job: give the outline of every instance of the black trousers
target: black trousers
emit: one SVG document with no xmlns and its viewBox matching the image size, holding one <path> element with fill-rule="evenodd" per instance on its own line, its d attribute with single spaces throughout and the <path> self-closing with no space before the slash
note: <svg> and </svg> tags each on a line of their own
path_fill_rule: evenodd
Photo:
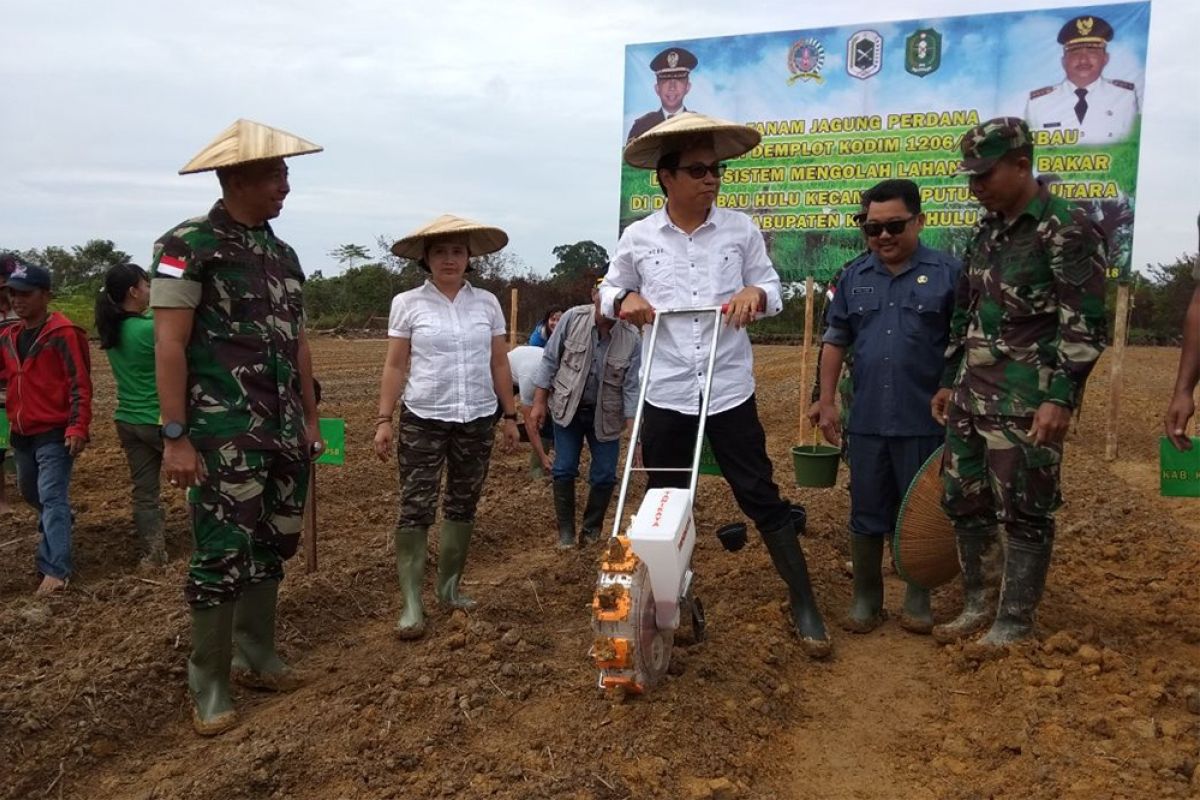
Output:
<svg viewBox="0 0 1200 800">
<path fill-rule="evenodd" d="M 790 523 L 790 504 L 782 498 L 773 479 L 773 466 L 767 454 L 765 433 L 758 418 L 755 397 L 751 397 L 741 404 L 721 413 L 708 415 L 706 433 L 717 462 L 742 512 L 753 521 L 760 532 L 777 530 Z M 657 407 L 647 403 L 644 408 L 641 438 L 643 461 L 646 467 L 691 467 L 699 417 Z M 688 485 L 689 473 L 649 472 L 649 488 L 684 487 Z"/>
</svg>

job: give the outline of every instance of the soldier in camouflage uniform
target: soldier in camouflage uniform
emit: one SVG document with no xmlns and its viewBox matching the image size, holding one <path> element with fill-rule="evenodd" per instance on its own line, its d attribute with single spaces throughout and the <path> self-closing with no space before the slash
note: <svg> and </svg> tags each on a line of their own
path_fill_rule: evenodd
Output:
<svg viewBox="0 0 1200 800">
<path fill-rule="evenodd" d="M 164 438 L 164 469 L 171 485 L 189 488 L 195 542 L 184 592 L 192 611 L 192 650 L 187 667 L 195 730 L 202 735 L 218 734 L 237 723 L 229 693 L 229 675 L 251 687 L 286 692 L 299 681 L 275 650 L 275 612 L 284 561 L 297 551 L 312 459 L 321 449 L 309 348 L 305 337 L 302 298 L 303 275 L 294 249 L 276 237 L 267 221 L 277 216 L 290 189 L 284 157 L 318 151 L 318 147 L 283 132 L 241 120 L 225 132 L 180 172 L 217 171 L 223 195 L 207 214 L 176 226 L 155 242 L 150 301 L 155 310 L 156 365 Z"/>
<path fill-rule="evenodd" d="M 955 526 L 965 591 L 964 610 L 956 620 L 934 628 L 934 637 L 944 643 L 974 634 L 993 622 L 981 645 L 1004 646 L 1032 635 L 1035 609 L 1043 593 L 1055 531 L 1053 514 L 1061 503 L 1059 486 L 1062 445 L 1073 411 L 1079 407 L 1087 377 L 1103 350 L 1106 327 L 1104 299 L 1105 240 L 1083 209 L 1054 196 L 1032 173 L 1033 150 L 1027 124 L 1018 118 L 996 118 L 975 127 L 962 136 L 962 173 L 970 176 L 970 188 L 986 209 L 964 256 L 942 385 L 932 404 L 933 416 L 947 425 L 943 504 Z M 1003 578 L 994 621 L 989 608 L 992 593 L 985 571 L 997 537 L 997 520 L 1006 532 Z"/>
</svg>

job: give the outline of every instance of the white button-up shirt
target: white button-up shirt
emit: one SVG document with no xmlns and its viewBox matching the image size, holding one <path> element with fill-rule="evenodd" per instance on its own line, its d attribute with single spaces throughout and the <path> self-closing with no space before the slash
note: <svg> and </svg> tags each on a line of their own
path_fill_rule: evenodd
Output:
<svg viewBox="0 0 1200 800">
<path fill-rule="evenodd" d="M 491 369 L 492 340 L 505 334 L 505 323 L 499 303 L 493 294 L 465 283 L 452 302 L 428 279 L 423 286 L 395 295 L 389 317 L 389 336 L 410 339 L 410 364 L 402 402 L 418 417 L 449 422 L 467 422 L 496 412 L 497 400 Z"/>
<path fill-rule="evenodd" d="M 623 290 L 636 291 L 656 309 L 721 306 L 745 286 L 756 286 L 766 293 L 765 316 L 777 315 L 782 309 L 781 282 L 767 255 L 763 236 L 744 213 L 713 207 L 706 221 L 690 235 L 673 225 L 665 208 L 626 227 L 600 290 L 603 314 L 614 316 L 614 299 Z M 657 347 L 647 385 L 647 401 L 654 406 L 688 414 L 698 414 L 712 332 L 712 315 L 672 316 L 660 322 Z M 755 391 L 750 340 L 746 330 L 720 326 L 709 411 L 710 415 L 732 409 L 747 400 Z M 648 360 L 649 331 L 643 337 L 643 365 Z"/>
<path fill-rule="evenodd" d="M 1079 121 L 1074 109 L 1079 100 L 1075 85 L 1068 80 L 1054 86 L 1032 92 L 1025 111 L 1025 117 L 1031 131 L 1043 130 L 1054 131 L 1075 129 L 1079 131 L 1081 145 L 1104 145 L 1123 140 L 1130 132 L 1138 115 L 1139 105 L 1136 91 L 1102 78 L 1087 86 L 1084 98 L 1088 106 L 1083 121 Z"/>
</svg>

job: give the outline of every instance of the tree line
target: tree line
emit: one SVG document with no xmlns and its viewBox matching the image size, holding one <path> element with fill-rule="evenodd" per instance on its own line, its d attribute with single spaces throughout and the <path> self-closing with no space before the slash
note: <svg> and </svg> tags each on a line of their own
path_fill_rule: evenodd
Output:
<svg viewBox="0 0 1200 800">
<path fill-rule="evenodd" d="M 328 256 L 342 268 L 340 273 L 326 276 L 321 268 L 311 272 L 305 285 L 305 303 L 310 327 L 319 330 L 344 331 L 385 327 L 392 298 L 398 293 L 420 285 L 426 275 L 416 262 L 391 255 L 389 238 L 380 236 L 372 246 L 346 243 L 330 250 Z M 519 305 L 516 328 L 520 336 L 527 334 L 549 309 L 562 309 L 588 302 L 593 282 L 605 273 L 610 255 L 601 245 L 587 240 L 552 248 L 553 263 L 547 275 L 538 273 L 514 253 L 503 251 L 473 260 L 472 284 L 496 294 L 508 318 L 510 290 L 518 289 Z M 135 260 L 109 240 L 95 238 L 80 245 L 15 250 L 0 248 L 0 252 L 15 252 L 22 260 L 48 268 L 53 277 L 56 307 L 91 331 L 94 299 L 110 266 Z M 1170 264 L 1149 265 L 1134 277 L 1129 342 L 1135 345 L 1176 345 L 1180 339 L 1180 327 L 1195 284 L 1191 273 L 1197 255 L 1183 255 Z M 802 285 L 785 285 L 785 305 L 782 315 L 757 323 L 752 332 L 768 341 L 802 332 L 803 308 Z M 1110 286 L 1110 309 L 1115 288 Z M 818 302 L 817 313 L 823 313 L 822 303 Z"/>
</svg>

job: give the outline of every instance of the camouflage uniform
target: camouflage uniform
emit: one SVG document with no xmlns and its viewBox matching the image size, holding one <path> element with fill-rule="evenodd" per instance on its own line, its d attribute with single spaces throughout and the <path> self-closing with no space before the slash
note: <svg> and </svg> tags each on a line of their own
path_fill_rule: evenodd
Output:
<svg viewBox="0 0 1200 800">
<path fill-rule="evenodd" d="M 853 399 L 853 381 L 852 377 L 854 358 L 853 346 L 844 348 L 843 364 L 836 389 L 840 400 L 839 423 L 842 430 L 846 428 Z M 864 251 L 843 264 L 830 279 L 828 286 L 836 287 L 840 281 L 844 271 L 870 255 L 869 251 Z M 815 370 L 816 374 L 811 397 L 811 404 L 820 400 L 821 379 L 822 348 L 819 344 Z M 848 463 L 848 453 L 846 441 L 844 438 L 841 445 L 842 459 Z M 828 306 L 827 304 L 823 328 L 819 334 L 818 342 L 828 326 Z"/>
<path fill-rule="evenodd" d="M 296 552 L 311 466 L 305 446 L 299 365 L 299 339 L 303 325 L 302 294 L 303 274 L 294 250 L 276 237 L 268 224 L 249 229 L 234 220 L 219 200 L 207 215 L 184 222 L 156 241 L 152 271 L 152 306 L 159 308 L 194 308 L 195 316 L 188 347 L 187 420 L 188 435 L 207 467 L 206 481 L 188 495 L 192 503 L 194 546 L 184 593 L 192 607 L 204 608 L 235 600 L 245 584 L 282 578 L 282 562 Z"/>
<path fill-rule="evenodd" d="M 397 457 L 402 499 L 397 528 L 428 528 L 434 523 L 443 469 L 448 463 L 448 472 L 454 479 L 447 481 L 443 515 L 446 520 L 473 523 L 479 498 L 487 477 L 494 438 L 495 415 L 489 415 L 463 423 L 420 418 L 404 406 L 400 415 L 397 445 Z"/>
<path fill-rule="evenodd" d="M 943 504 L 959 531 L 981 531 L 994 527 L 997 519 L 1005 524 L 1010 537 L 1038 543 L 1053 539 L 1053 512 L 1060 505 L 1059 474 L 1062 445 L 1036 446 L 1028 433 L 1038 407 L 1045 401 L 1075 410 L 1080 404 L 1086 379 L 1103 349 L 1106 326 L 1104 299 L 1106 252 L 1103 236 L 1081 208 L 1050 194 L 1045 184 L 1017 219 L 1009 222 L 991 213 L 982 217 L 963 260 L 942 386 L 954 390 L 948 412 Z"/>
</svg>

